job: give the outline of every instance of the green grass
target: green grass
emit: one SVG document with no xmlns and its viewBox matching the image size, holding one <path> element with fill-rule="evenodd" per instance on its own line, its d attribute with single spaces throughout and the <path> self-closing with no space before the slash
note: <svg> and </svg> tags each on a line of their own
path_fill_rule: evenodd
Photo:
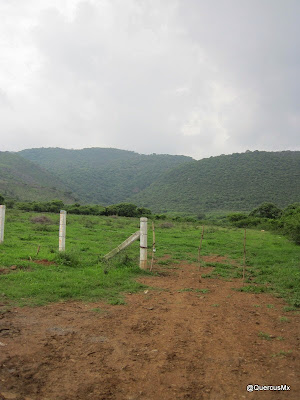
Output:
<svg viewBox="0 0 300 400">
<path fill-rule="evenodd" d="M 283 309 L 284 313 L 285 312 L 297 311 L 297 307 L 293 306 L 284 306 Z"/>
<path fill-rule="evenodd" d="M 258 336 L 262 339 L 270 341 L 270 340 L 275 339 L 279 341 L 283 341 L 284 339 L 284 337 L 280 336 L 276 337 L 273 335 L 268 334 L 264 332 L 260 331 L 258 334 Z"/>
<path fill-rule="evenodd" d="M 265 340 L 271 340 L 272 338 L 273 337 L 269 334 L 263 332 L 259 332 L 258 335 L 259 337 Z"/>
<path fill-rule="evenodd" d="M 186 288 L 178 290 L 178 292 L 188 292 L 203 293 L 208 293 L 209 291 L 209 289 L 201 289 L 195 288 L 197 289 L 193 288 Z"/>
<path fill-rule="evenodd" d="M 103 256 L 139 229 L 139 220 L 134 218 L 72 215 L 67 215 L 66 253 L 58 253 L 58 234 L 59 214 L 47 214 L 51 223 L 46 225 L 34 223 L 31 219 L 40 214 L 8 209 L 6 213 L 5 232 L 5 241 L 0 246 L 0 268 L 16 265 L 18 270 L 0 276 L 0 290 L 7 302 L 20 305 L 30 304 L 35 305 L 71 299 L 90 301 L 104 299 L 112 304 L 124 304 L 122 293 L 129 292 L 134 293 L 144 287 L 135 280 L 136 276 L 148 274 L 138 268 L 139 242 L 134 243 L 122 253 L 108 262 L 103 262 Z M 294 309 L 300 306 L 300 281 L 299 262 L 300 248 L 283 237 L 266 232 L 247 230 L 246 285 L 240 289 L 246 292 L 260 293 L 267 292 L 284 297 Z M 201 266 L 209 266 L 213 269 L 207 276 L 212 278 L 227 279 L 241 278 L 242 274 L 244 230 L 236 228 L 215 227 L 205 227 L 201 252 L 201 256 L 208 256 L 214 254 L 227 257 L 228 262 L 218 263 L 205 263 L 201 261 Z M 171 266 L 180 261 L 197 262 L 199 244 L 203 227 L 197 223 L 172 221 L 172 227 L 167 229 L 161 227 L 159 222 L 155 222 L 157 265 Z M 54 263 L 50 265 L 35 264 L 35 260 L 47 260 Z M 152 245 L 152 233 L 149 227 L 149 249 Z M 38 245 L 40 249 L 37 256 Z"/>
<path fill-rule="evenodd" d="M 103 299 L 112 304 L 124 304 L 123 292 L 136 292 L 144 287 L 135 281 L 135 277 L 145 273 L 138 268 L 138 243 L 134 243 L 131 248 L 117 256 L 111 262 L 103 262 L 102 257 L 128 237 L 132 233 L 137 230 L 138 224 L 137 220 L 121 218 L 122 226 L 115 224 L 108 228 L 107 222 L 120 222 L 116 219 L 68 215 L 67 229 L 66 252 L 58 253 L 58 229 L 59 215 L 50 215 L 53 224 L 45 226 L 32 223 L 31 218 L 36 214 L 8 210 L 5 227 L 5 241 L 0 247 L 0 268 L 16 265 L 18 269 L 12 273 L 0 276 L 0 291 L 12 304 L 23 305 L 41 305 L 49 302 L 73 299 L 88 301 Z M 31 261 L 46 260 L 53 262 L 53 265 L 41 265 Z M 36 255 L 39 244 L 41 248 L 37 257 Z"/>
<path fill-rule="evenodd" d="M 272 354 L 272 357 L 277 358 L 284 358 L 292 354 L 292 351 L 291 350 L 285 351 L 282 350 L 277 353 Z"/>
<path fill-rule="evenodd" d="M 95 313 L 104 314 L 102 313 L 107 313 L 107 310 L 102 309 L 98 307 L 91 309 L 90 311 Z"/>
<path fill-rule="evenodd" d="M 228 264 L 219 263 L 215 262 L 217 263 L 205 263 L 204 265 L 205 267 L 209 266 L 214 267 L 214 268 L 211 273 L 207 274 L 202 274 L 203 279 L 204 278 L 212 278 L 216 277 L 229 278 L 241 278 L 242 276 L 242 267 L 233 266 L 232 264 L 226 263 Z"/>
<path fill-rule="evenodd" d="M 283 316 L 279 318 L 279 321 L 282 322 L 290 322 L 289 318 L 284 316 Z"/>
</svg>

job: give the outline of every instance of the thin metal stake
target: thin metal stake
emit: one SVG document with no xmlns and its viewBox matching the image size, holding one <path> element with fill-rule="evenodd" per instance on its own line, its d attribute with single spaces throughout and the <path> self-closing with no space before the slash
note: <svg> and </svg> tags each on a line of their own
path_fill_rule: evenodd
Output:
<svg viewBox="0 0 300 400">
<path fill-rule="evenodd" d="M 154 261 L 154 253 L 156 252 L 155 243 L 156 245 L 155 240 L 155 236 L 154 223 L 152 220 L 152 225 L 153 237 L 152 252 L 152 258 L 151 263 L 150 270 L 151 272 L 153 267 Z"/>
<path fill-rule="evenodd" d="M 200 241 L 200 244 L 198 248 L 198 255 L 199 269 L 199 271 L 201 266 L 200 262 L 200 258 L 202 243 L 204 235 L 204 224 L 202 228 L 202 233 Z"/>
<path fill-rule="evenodd" d="M 244 231 L 244 248 L 243 263 L 243 286 L 245 281 L 245 277 L 246 261 L 246 228 Z"/>
</svg>

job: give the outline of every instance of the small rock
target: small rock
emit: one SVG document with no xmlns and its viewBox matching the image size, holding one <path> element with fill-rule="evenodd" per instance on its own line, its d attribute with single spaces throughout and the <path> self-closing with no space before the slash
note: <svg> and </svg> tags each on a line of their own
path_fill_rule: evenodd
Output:
<svg viewBox="0 0 300 400">
<path fill-rule="evenodd" d="M 2 396 L 5 396 L 3 397 L 7 400 L 13 400 L 17 398 L 18 396 L 18 395 L 13 393 L 7 392 L 1 392 Z"/>
<path fill-rule="evenodd" d="M 9 268 L 12 270 L 16 270 L 18 268 L 16 267 L 18 266 L 14 265 Z"/>
</svg>

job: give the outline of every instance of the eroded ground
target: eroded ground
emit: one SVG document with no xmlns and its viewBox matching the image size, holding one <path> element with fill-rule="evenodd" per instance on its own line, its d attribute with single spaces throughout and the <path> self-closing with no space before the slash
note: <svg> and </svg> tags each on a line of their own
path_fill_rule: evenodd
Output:
<svg viewBox="0 0 300 400">
<path fill-rule="evenodd" d="M 111 306 L 102 302 L 89 304 L 77 302 L 60 303 L 36 308 L 16 308 L 0 314 L 0 399 L 33 400 L 145 400 L 171 399 L 212 400 L 243 399 L 300 399 L 299 328 L 299 313 L 283 311 L 284 301 L 265 294 L 242 293 L 231 289 L 241 287 L 241 280 L 227 281 L 200 278 L 197 265 L 177 264 L 163 268 L 156 266 L 156 271 L 161 272 L 159 276 L 142 278 L 142 282 L 151 287 L 148 291 L 126 296 L 127 305 Z M 284 392 L 246 392 L 247 384 L 270 385 L 288 384 L 292 390 Z M 209 269 L 202 269 L 200 273 L 206 273 Z"/>
</svg>

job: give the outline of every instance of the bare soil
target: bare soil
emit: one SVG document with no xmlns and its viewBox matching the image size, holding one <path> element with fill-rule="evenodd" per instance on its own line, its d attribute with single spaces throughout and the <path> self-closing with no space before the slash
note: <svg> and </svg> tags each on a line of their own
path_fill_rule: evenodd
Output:
<svg viewBox="0 0 300 400">
<path fill-rule="evenodd" d="M 284 313 L 285 301 L 268 295 L 244 293 L 232 289 L 242 286 L 241 280 L 229 281 L 199 278 L 201 273 L 206 273 L 211 270 L 203 267 L 200 272 L 195 264 L 177 264 L 164 267 L 154 266 L 158 276 L 144 277 L 141 281 L 151 287 L 140 294 L 126 294 L 126 305 L 112 306 L 102 302 L 94 303 L 68 302 L 33 308 L 15 308 L 5 312 L 5 304 L 1 304 L 3 310 L 0 314 L 0 400 L 152 400 L 165 399 L 216 400 L 261 398 L 266 399 L 300 399 L 299 358 L 299 314 L 294 312 Z M 248 393 L 245 387 L 249 385 L 290 385 L 290 391 L 264 391 Z M 223 258 L 214 257 L 214 261 L 224 262 Z"/>
</svg>

